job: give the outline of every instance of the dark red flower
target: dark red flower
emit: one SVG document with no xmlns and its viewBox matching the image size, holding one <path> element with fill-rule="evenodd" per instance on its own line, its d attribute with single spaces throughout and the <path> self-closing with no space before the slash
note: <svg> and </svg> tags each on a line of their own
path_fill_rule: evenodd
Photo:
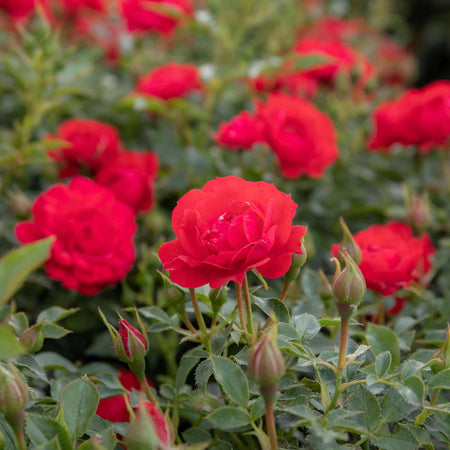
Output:
<svg viewBox="0 0 450 450">
<path fill-rule="evenodd" d="M 217 288 L 232 280 L 242 284 L 246 271 L 256 268 L 264 277 L 277 278 L 282 276 L 288 271 L 294 253 L 301 254 L 301 241 L 306 231 L 305 227 L 292 225 L 297 205 L 292 201 L 291 196 L 283 193 L 270 184 L 263 182 L 252 182 L 230 176 L 209 181 L 201 190 L 195 189 L 191 190 L 180 199 L 172 214 L 172 223 L 177 239 L 163 244 L 160 248 L 159 255 L 165 270 L 169 270 L 172 281 L 184 287 L 195 288 L 209 283 L 211 288 Z"/>
<path fill-rule="evenodd" d="M 143 405 L 146 411 L 150 418 L 157 436 L 162 446 L 167 446 L 170 442 L 170 433 L 169 428 L 165 419 L 158 408 L 152 403 L 148 401 L 144 401 Z M 138 409 L 139 412 L 139 406 Z"/>
<path fill-rule="evenodd" d="M 62 0 L 62 6 L 67 13 L 72 14 L 77 14 L 80 10 L 84 9 L 88 9 L 96 11 L 101 11 L 99 12 L 105 11 L 106 7 L 106 0 Z"/>
<path fill-rule="evenodd" d="M 264 142 L 265 138 L 264 133 L 264 124 L 257 120 L 253 115 L 246 111 L 244 111 L 235 116 L 228 122 L 221 123 L 217 132 L 214 137 L 217 144 L 221 146 L 225 146 L 235 150 L 244 149 L 250 149 L 255 143 Z"/>
<path fill-rule="evenodd" d="M 28 19 L 40 4 L 44 11 L 47 11 L 47 0 L 0 0 L 0 12 L 1 10 L 5 11 L 12 20 L 12 21 L 17 22 Z"/>
<path fill-rule="evenodd" d="M 191 0 L 120 0 L 120 9 L 129 31 L 134 32 L 146 31 L 158 33 L 165 35 L 171 34 L 184 18 L 194 15 Z"/>
<path fill-rule="evenodd" d="M 181 64 L 173 62 L 156 68 L 152 70 L 146 75 L 140 78 L 138 81 L 136 92 L 143 94 L 160 98 L 164 100 L 183 97 L 193 91 L 201 88 L 201 82 L 199 73 L 197 67 L 192 64 Z"/>
<path fill-rule="evenodd" d="M 153 203 L 153 184 L 157 174 L 159 163 L 158 157 L 155 153 L 149 152 L 125 151 L 120 153 L 109 162 L 102 166 L 95 176 L 95 181 L 101 185 L 111 190 L 116 196 L 116 198 L 131 207 L 136 214 L 142 211 L 146 211 L 150 209 Z"/>
<path fill-rule="evenodd" d="M 419 238 L 414 237 L 412 231 L 407 225 L 397 222 L 391 222 L 385 225 L 374 225 L 365 230 L 359 232 L 354 235 L 354 240 L 361 249 L 362 257 L 359 267 L 365 278 L 367 287 L 386 296 L 391 295 L 403 288 L 409 287 L 413 281 L 419 281 L 431 268 L 431 256 L 436 252 L 428 235 L 424 234 Z M 338 253 L 339 245 L 333 245 L 332 252 L 335 257 Z"/>
<path fill-rule="evenodd" d="M 321 177 L 326 169 L 338 158 L 339 152 L 336 143 L 336 135 L 333 124 L 329 117 L 320 111 L 312 104 L 300 98 L 279 94 L 272 94 L 266 103 L 258 103 L 256 117 L 265 124 L 266 136 L 266 141 L 278 158 L 283 174 L 289 178 L 297 178 L 304 174 L 314 178 Z"/>
<path fill-rule="evenodd" d="M 72 179 L 69 185 L 57 184 L 40 195 L 34 203 L 32 211 L 34 217 L 32 221 L 25 221 L 16 226 L 16 236 L 20 242 L 26 243 L 50 236 L 55 236 L 50 258 L 45 265 L 48 276 L 61 281 L 65 288 L 75 290 L 86 295 L 93 295 L 107 286 L 121 281 L 132 267 L 136 255 L 133 241 L 136 230 L 133 212 L 128 206 L 117 200 L 112 192 L 88 179 L 77 176 Z"/>
<path fill-rule="evenodd" d="M 72 176 L 79 173 L 82 167 L 86 168 L 93 172 L 97 171 L 102 165 L 106 163 L 118 153 L 121 146 L 119 135 L 116 129 L 110 125 L 95 120 L 83 119 L 70 119 L 61 124 L 56 135 L 48 136 L 48 139 L 54 139 L 66 141 L 68 145 L 49 151 L 49 156 L 57 162 L 60 167 L 60 177 Z"/>
</svg>

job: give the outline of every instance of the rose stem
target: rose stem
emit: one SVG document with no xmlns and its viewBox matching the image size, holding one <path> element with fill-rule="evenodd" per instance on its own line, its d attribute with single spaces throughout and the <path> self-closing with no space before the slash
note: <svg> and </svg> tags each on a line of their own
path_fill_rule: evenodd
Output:
<svg viewBox="0 0 450 450">
<path fill-rule="evenodd" d="M 142 360 L 135 363 L 130 363 L 129 366 L 130 370 L 135 374 L 148 400 L 158 407 L 158 400 L 154 396 L 149 385 L 148 384 L 147 379 L 145 373 L 145 365 L 146 367 L 145 359 Z"/>
<path fill-rule="evenodd" d="M 201 333 L 203 337 L 203 342 L 206 350 L 211 354 L 211 347 L 209 338 L 205 323 L 201 312 L 199 306 L 196 295 L 195 288 L 189 288 L 190 295 L 194 310 L 197 321 L 200 328 Z"/>
<path fill-rule="evenodd" d="M 247 329 L 244 312 L 243 302 L 242 298 L 242 294 L 240 285 L 236 282 L 234 282 L 238 309 L 239 311 L 240 320 L 242 329 L 246 332 L 248 331 Z"/>
<path fill-rule="evenodd" d="M 384 298 L 382 295 L 378 295 L 377 298 L 377 316 L 378 324 L 383 325 L 384 325 L 385 321 L 385 313 L 384 302 Z"/>
<path fill-rule="evenodd" d="M 242 289 L 243 288 L 245 304 L 246 308 L 247 320 L 247 324 L 249 332 L 253 337 L 254 334 L 253 321 L 251 304 L 250 300 L 248 282 L 246 273 L 244 276 Z"/>
<path fill-rule="evenodd" d="M 183 319 L 183 321 L 186 326 L 192 333 L 196 334 L 197 332 L 197 331 L 191 322 L 186 315 Z"/>
<path fill-rule="evenodd" d="M 265 414 L 267 431 L 270 441 L 270 446 L 271 450 L 277 450 L 278 446 L 276 430 L 274 415 L 273 400 L 265 400 Z"/>
</svg>

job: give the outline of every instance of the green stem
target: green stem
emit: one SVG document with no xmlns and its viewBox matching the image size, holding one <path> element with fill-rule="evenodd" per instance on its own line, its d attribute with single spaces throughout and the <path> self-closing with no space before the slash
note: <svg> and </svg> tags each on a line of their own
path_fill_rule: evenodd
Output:
<svg viewBox="0 0 450 450">
<path fill-rule="evenodd" d="M 129 366 L 130 370 L 135 374 L 148 400 L 157 406 L 158 402 L 151 391 L 149 384 L 148 386 L 147 378 L 145 372 L 146 363 L 144 359 L 136 363 L 130 363 Z"/>
<path fill-rule="evenodd" d="M 246 309 L 247 320 L 247 324 L 249 332 L 252 336 L 254 336 L 254 332 L 253 321 L 252 311 L 248 284 L 247 275 L 245 274 L 243 281 L 243 286 L 242 286 L 244 294 L 245 305 Z"/>
<path fill-rule="evenodd" d="M 265 413 L 267 433 L 269 437 L 270 443 L 270 450 L 277 450 L 278 446 L 276 430 L 273 404 L 273 400 L 265 400 Z"/>
<path fill-rule="evenodd" d="M 190 295 L 194 310 L 195 314 L 202 336 L 203 343 L 207 352 L 211 353 L 212 352 L 208 333 L 203 317 L 198 304 L 196 293 L 194 288 L 189 288 Z"/>
<path fill-rule="evenodd" d="M 248 332 L 246 324 L 244 310 L 242 297 L 242 293 L 240 285 L 236 282 L 234 282 L 238 309 L 240 318 L 241 326 L 241 327 L 246 333 Z"/>
<path fill-rule="evenodd" d="M 19 413 L 19 414 L 12 422 L 11 424 L 17 441 L 18 447 L 19 450 L 27 450 L 27 447 L 25 439 L 24 430 L 24 413 L 23 411 Z"/>
</svg>

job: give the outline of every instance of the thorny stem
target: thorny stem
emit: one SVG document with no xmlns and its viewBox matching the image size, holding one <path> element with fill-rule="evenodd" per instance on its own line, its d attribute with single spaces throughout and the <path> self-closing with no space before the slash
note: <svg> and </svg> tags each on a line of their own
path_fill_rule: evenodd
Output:
<svg viewBox="0 0 450 450">
<path fill-rule="evenodd" d="M 236 282 L 234 282 L 238 309 L 240 318 L 241 326 L 243 330 L 247 333 L 247 329 L 244 312 L 243 302 L 242 298 L 242 294 L 240 285 Z"/>
<path fill-rule="evenodd" d="M 270 446 L 271 450 L 277 450 L 278 448 L 276 429 L 274 415 L 273 400 L 265 400 L 265 413 L 267 432 L 270 442 Z"/>
<path fill-rule="evenodd" d="M 252 336 L 254 335 L 253 320 L 249 290 L 247 276 L 246 273 L 244 276 L 242 289 L 243 288 L 246 311 L 247 319 L 247 324 L 249 332 Z"/>
<path fill-rule="evenodd" d="M 199 306 L 195 290 L 194 288 L 189 288 L 190 295 L 194 310 L 195 314 L 202 336 L 203 343 L 207 351 L 211 354 L 211 347 L 208 332 L 201 312 Z"/>
</svg>

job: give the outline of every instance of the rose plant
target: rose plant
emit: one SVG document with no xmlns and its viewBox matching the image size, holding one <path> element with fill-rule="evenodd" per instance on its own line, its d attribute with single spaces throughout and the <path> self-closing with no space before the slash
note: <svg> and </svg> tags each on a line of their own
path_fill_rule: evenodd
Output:
<svg viewBox="0 0 450 450">
<path fill-rule="evenodd" d="M 145 0 L 0 2 L 0 447 L 7 450 L 42 449 L 272 449 L 281 448 L 445 449 L 449 447 L 450 334 L 447 323 L 450 313 L 448 142 L 448 80 L 436 80 L 422 87 L 413 87 L 416 63 L 396 6 L 381 2 L 357 10 L 337 8 L 335 3 L 288 0 L 230 1 Z"/>
</svg>

